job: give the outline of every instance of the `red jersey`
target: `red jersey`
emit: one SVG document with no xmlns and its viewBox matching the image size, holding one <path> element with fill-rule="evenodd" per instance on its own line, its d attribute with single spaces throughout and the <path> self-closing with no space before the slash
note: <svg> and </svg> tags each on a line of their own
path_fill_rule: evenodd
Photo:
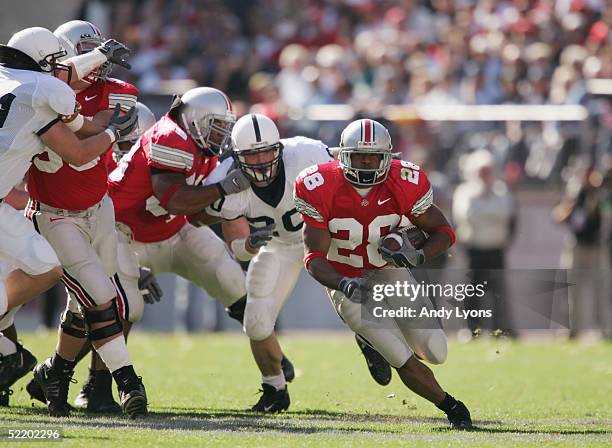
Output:
<svg viewBox="0 0 612 448">
<path fill-rule="evenodd" d="M 153 192 L 151 179 L 152 171 L 171 171 L 183 174 L 188 185 L 198 185 L 217 165 L 217 157 L 207 157 L 196 145 L 192 138 L 166 114 L 140 137 L 139 141 L 120 161 L 118 166 L 109 176 L 109 193 L 114 203 L 116 220 L 129 226 L 136 241 L 145 242 L 158 242 L 169 238 L 177 233 L 187 222 L 185 216 L 170 215 L 160 204 Z"/>
<path fill-rule="evenodd" d="M 53 207 L 70 210 L 81 210 L 86 209 L 100 202 L 107 191 L 107 180 L 108 174 L 105 158 L 110 151 L 83 166 L 75 167 L 64 161 L 55 153 L 49 149 L 35 157 L 28 173 L 28 190 L 32 199 Z M 91 117 L 102 110 L 113 109 L 118 102 L 124 112 L 136 105 L 138 90 L 132 85 L 115 79 L 100 80 L 77 94 L 76 99 L 82 105 L 81 114 L 86 117 Z"/>
<path fill-rule="evenodd" d="M 350 277 L 361 277 L 366 270 L 378 269 L 387 265 L 377 250 L 380 238 L 388 233 L 392 227 L 409 225 L 407 219 L 412 219 L 426 211 L 433 203 L 433 193 L 427 176 L 418 166 L 406 161 L 393 160 L 386 181 L 374 186 L 365 196 L 361 196 L 357 189 L 346 180 L 338 161 L 313 166 L 300 173 L 295 184 L 295 199 L 297 208 L 302 214 L 305 223 L 315 227 L 329 229 L 332 237 L 327 259 L 340 274 Z"/>
</svg>

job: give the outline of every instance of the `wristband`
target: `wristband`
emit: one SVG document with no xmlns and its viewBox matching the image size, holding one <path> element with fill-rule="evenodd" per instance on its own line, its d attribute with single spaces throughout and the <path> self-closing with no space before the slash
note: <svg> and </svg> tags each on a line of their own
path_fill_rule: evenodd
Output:
<svg viewBox="0 0 612 448">
<path fill-rule="evenodd" d="M 235 239 L 231 242 L 230 247 L 234 255 L 238 260 L 243 261 L 248 261 L 252 259 L 256 254 L 249 252 L 246 248 L 246 238 L 238 238 L 240 239 Z"/>
<path fill-rule="evenodd" d="M 115 132 L 112 130 L 107 128 L 104 132 L 111 137 L 111 144 L 115 142 L 117 138 Z"/>
<path fill-rule="evenodd" d="M 455 244 L 456 240 L 456 236 L 453 230 L 450 226 L 437 226 L 439 227 L 434 227 L 433 230 L 445 232 L 449 237 L 451 241 L 449 248 Z"/>
<path fill-rule="evenodd" d="M 73 132 L 78 132 L 83 126 L 84 122 L 84 118 L 83 116 L 79 114 L 78 116 L 71 121 L 67 122 L 65 122 L 66 126 Z"/>
<path fill-rule="evenodd" d="M 103 64 L 107 62 L 107 57 L 98 48 L 93 50 L 70 58 L 63 62 L 65 64 L 72 64 L 75 70 L 76 76 L 80 80 L 87 76 L 94 70 Z"/>
<path fill-rule="evenodd" d="M 313 259 L 318 258 L 322 258 L 326 259 L 326 254 L 322 252 L 316 251 L 314 252 L 310 252 L 306 254 L 303 260 L 304 262 L 305 267 L 308 271 L 309 265 L 309 264 Z"/>
</svg>

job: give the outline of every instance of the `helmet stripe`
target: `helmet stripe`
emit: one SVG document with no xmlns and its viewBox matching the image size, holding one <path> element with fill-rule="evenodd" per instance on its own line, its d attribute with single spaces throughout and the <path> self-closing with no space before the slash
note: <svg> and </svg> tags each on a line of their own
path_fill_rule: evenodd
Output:
<svg viewBox="0 0 612 448">
<path fill-rule="evenodd" d="M 371 143 L 372 141 L 372 124 L 371 120 L 366 119 L 365 122 L 365 129 L 364 142 L 367 143 Z"/>
<path fill-rule="evenodd" d="M 251 116 L 254 128 L 256 139 L 257 142 L 261 142 L 262 141 L 261 136 L 261 134 L 257 118 L 255 114 L 251 114 Z"/>
</svg>

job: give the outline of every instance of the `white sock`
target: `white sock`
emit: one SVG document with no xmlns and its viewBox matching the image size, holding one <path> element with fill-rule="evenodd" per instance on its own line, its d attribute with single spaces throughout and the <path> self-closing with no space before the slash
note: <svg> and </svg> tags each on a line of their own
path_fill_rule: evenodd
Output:
<svg viewBox="0 0 612 448">
<path fill-rule="evenodd" d="M 267 384 L 273 386 L 276 390 L 280 390 L 285 389 L 286 385 L 286 381 L 283 372 L 281 371 L 282 372 L 278 375 L 274 376 L 262 376 L 262 383 Z"/>
<path fill-rule="evenodd" d="M 119 335 L 99 348 L 95 349 L 109 369 L 111 373 L 121 368 L 132 364 L 130 359 L 125 340 L 122 334 Z"/>
<path fill-rule="evenodd" d="M 0 334 L 0 354 L 5 356 L 10 355 L 16 353 L 17 349 L 15 343 L 1 333 Z"/>
</svg>

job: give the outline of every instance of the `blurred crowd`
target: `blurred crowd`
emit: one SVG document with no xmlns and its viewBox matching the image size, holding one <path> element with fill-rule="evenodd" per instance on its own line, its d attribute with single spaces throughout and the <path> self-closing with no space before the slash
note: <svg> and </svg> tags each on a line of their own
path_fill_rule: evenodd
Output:
<svg viewBox="0 0 612 448">
<path fill-rule="evenodd" d="M 137 0 L 112 2 L 109 35 L 117 37 L 134 49 L 133 71 L 117 74 L 137 84 L 143 93 L 165 92 L 169 81 L 192 79 L 199 85 L 210 85 L 226 91 L 242 110 L 254 109 L 277 119 L 285 129 L 335 141 L 343 123 L 298 121 L 307 106 L 315 104 L 349 104 L 360 114 L 376 116 L 384 104 L 580 104 L 588 107 L 592 118 L 583 123 L 473 123 L 415 122 L 405 126 L 393 126 L 396 148 L 443 171 L 455 174 L 460 155 L 484 147 L 491 149 L 511 182 L 521 179 L 562 181 L 563 169 L 578 155 L 595 163 L 606 163 L 612 125 L 612 112 L 608 99 L 588 95 L 588 79 L 612 77 L 612 11 L 605 0 L 394 0 Z"/>
</svg>

